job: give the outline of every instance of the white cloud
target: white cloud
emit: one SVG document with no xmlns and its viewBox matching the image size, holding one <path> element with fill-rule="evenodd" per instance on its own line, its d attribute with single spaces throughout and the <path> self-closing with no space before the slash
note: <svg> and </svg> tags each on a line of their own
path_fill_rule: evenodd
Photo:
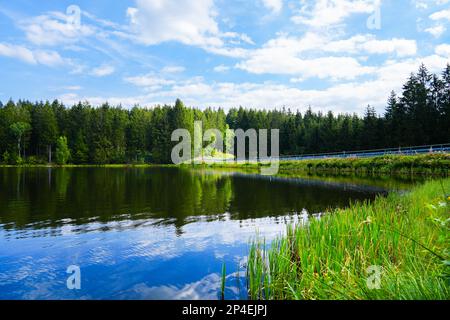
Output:
<svg viewBox="0 0 450 320">
<path fill-rule="evenodd" d="M 230 43 L 235 44 L 239 44 L 242 42 L 241 41 L 247 44 L 255 45 L 253 44 L 255 44 L 253 40 L 246 34 L 241 34 L 234 32 L 224 32 L 226 33 L 221 33 L 220 36 L 224 38 L 231 38 Z"/>
<path fill-rule="evenodd" d="M 446 20 L 450 21 L 450 9 L 445 9 L 447 10 L 442 10 L 434 13 L 429 16 L 430 19 L 433 20 Z"/>
<path fill-rule="evenodd" d="M 437 38 L 441 36 L 446 30 L 446 27 L 442 25 L 436 25 L 436 26 L 425 29 L 425 32 L 429 33 L 435 37 Z"/>
<path fill-rule="evenodd" d="M 65 64 L 66 62 L 58 53 L 54 51 L 36 50 L 31 50 L 23 46 L 4 43 L 0 43 L 0 55 L 12 58 L 15 58 L 30 64 L 34 64 L 35 65 L 40 64 L 48 66 L 57 66 Z"/>
<path fill-rule="evenodd" d="M 257 55 L 243 62 L 237 64 L 237 67 L 252 73 L 259 74 L 267 73 L 272 74 L 277 74 L 300 75 L 304 78 L 316 77 L 322 79 L 328 78 L 337 79 L 353 79 L 364 74 L 368 74 L 372 72 L 372 68 L 360 65 L 358 61 L 351 57 L 325 57 L 309 59 L 303 59 L 286 55 L 283 57 L 279 56 L 275 61 L 272 56 L 265 53 Z"/>
<path fill-rule="evenodd" d="M 420 0 L 416 0 L 415 3 L 415 7 L 418 9 L 422 9 L 424 10 L 428 8 L 428 3 L 424 1 Z"/>
<path fill-rule="evenodd" d="M 112 104 L 121 104 L 127 106 L 138 104 L 148 106 L 173 103 L 177 97 L 183 97 L 184 103 L 191 106 L 204 107 L 210 106 L 227 108 L 239 106 L 252 107 L 263 109 L 268 108 L 279 108 L 284 106 L 304 111 L 309 106 L 318 111 L 331 109 L 336 112 L 356 112 L 362 114 L 365 107 L 368 103 L 382 108 L 392 88 L 387 86 L 383 81 L 355 82 L 337 85 L 323 90 L 304 90 L 286 85 L 267 83 L 239 83 L 241 84 L 223 82 L 217 83 L 207 83 L 202 81 L 195 83 L 180 83 L 164 90 L 152 91 L 141 96 L 119 97 L 115 96 L 109 97 L 83 97 L 71 94 L 60 96 L 61 100 L 68 104 L 75 103 L 81 100 L 87 100 L 95 105 L 99 105 L 107 101 Z"/>
<path fill-rule="evenodd" d="M 368 14 L 373 13 L 376 7 L 376 1 L 372 0 L 318 0 L 313 2 L 314 4 L 312 8 L 310 3 L 304 4 L 301 9 L 299 14 L 291 18 L 294 23 L 308 25 L 314 27 L 325 27 L 335 25 L 343 22 L 345 18 L 353 14 L 364 13 Z"/>
<path fill-rule="evenodd" d="M 228 57 L 235 58 L 243 58 L 248 57 L 251 51 L 247 49 L 241 48 L 218 47 L 217 47 L 209 47 L 205 48 L 205 50 L 211 53 Z"/>
<path fill-rule="evenodd" d="M 431 72 L 440 74 L 445 67 L 448 61 L 448 59 L 442 57 L 437 55 L 429 55 L 431 56 L 413 58 L 402 60 L 401 61 L 391 60 L 386 61 L 382 66 L 377 69 L 377 78 L 387 83 L 393 87 L 393 89 L 400 90 L 401 86 L 410 74 L 412 72 L 416 72 L 422 62 L 427 68 Z"/>
<path fill-rule="evenodd" d="M 415 40 L 399 39 L 395 38 L 390 40 L 369 40 L 359 46 L 364 51 L 371 54 L 396 53 L 399 57 L 406 56 L 411 56 L 417 54 L 417 45 Z"/>
<path fill-rule="evenodd" d="M 260 74 L 276 74 L 297 75 L 304 79 L 313 77 L 339 79 L 353 79 L 359 76 L 372 73 L 374 68 L 362 65 L 354 56 L 364 54 L 394 54 L 398 57 L 414 56 L 417 52 L 417 45 L 415 40 L 400 39 L 378 40 L 372 35 L 357 35 L 347 39 L 339 40 L 333 40 L 313 32 L 309 32 L 300 38 L 290 37 L 283 35 L 269 41 L 261 48 L 247 52 L 247 58 L 237 64 L 236 67 L 251 73 Z M 340 55 L 338 56 L 326 56 L 327 52 Z"/>
<path fill-rule="evenodd" d="M 294 77 L 296 78 L 291 78 L 289 81 L 292 83 L 300 83 L 304 81 L 305 81 L 305 79 L 300 77 Z"/>
<path fill-rule="evenodd" d="M 239 68 L 248 72 L 259 74 L 265 73 L 278 74 L 299 74 L 305 72 L 314 72 L 315 70 L 309 68 L 308 64 L 314 63 L 314 61 L 308 62 L 299 58 L 300 53 L 309 50 L 315 50 L 323 45 L 324 39 L 316 34 L 312 33 L 307 33 L 304 37 L 300 38 L 289 37 L 282 35 L 274 39 L 269 40 L 262 48 L 248 52 L 248 58 L 235 65 Z"/>
<path fill-rule="evenodd" d="M 167 66 L 160 70 L 164 73 L 180 73 L 185 71 L 185 68 L 181 66 Z"/>
<path fill-rule="evenodd" d="M 333 52 L 360 53 L 377 54 L 395 53 L 398 57 L 409 56 L 414 56 L 417 52 L 417 44 L 415 40 L 401 39 L 395 38 L 387 40 L 378 40 L 372 35 L 367 34 L 365 35 L 357 35 L 347 39 L 328 42 L 322 50 Z"/>
<path fill-rule="evenodd" d="M 114 73 L 115 72 L 115 68 L 113 66 L 109 65 L 102 65 L 98 67 L 97 67 L 92 70 L 91 75 L 98 77 L 102 77 L 110 75 Z"/>
<path fill-rule="evenodd" d="M 94 29 L 88 25 L 82 23 L 79 25 L 72 23 L 68 23 L 68 17 L 62 13 L 55 12 L 45 15 L 38 16 L 33 18 L 19 21 L 19 25 L 25 32 L 27 39 L 34 44 L 39 45 L 54 45 L 72 43 L 77 41 L 83 37 L 94 34 Z"/>
<path fill-rule="evenodd" d="M 430 72 L 439 73 L 446 67 L 448 59 L 438 55 L 432 55 L 426 57 L 405 59 L 400 61 L 390 60 L 373 70 L 373 79 L 362 81 L 353 81 L 336 84 L 324 89 L 312 89 L 308 90 L 295 87 L 295 82 L 303 80 L 294 78 L 291 85 L 277 84 L 272 82 L 254 83 L 211 82 L 199 77 L 183 80 L 174 81 L 150 75 L 131 77 L 125 80 L 144 89 L 144 94 L 130 97 L 88 97 L 70 96 L 66 97 L 69 103 L 80 100 L 87 100 L 96 105 L 108 101 L 113 104 L 121 104 L 127 106 L 138 104 L 150 106 L 158 104 L 172 103 L 180 96 L 186 104 L 191 106 L 204 107 L 208 106 L 229 108 L 239 106 L 262 108 L 287 107 L 304 111 L 310 104 L 315 111 L 331 109 L 336 112 L 363 113 L 365 107 L 369 104 L 377 108 L 378 112 L 383 112 L 388 97 L 391 90 L 401 93 L 402 86 L 412 72 L 416 71 L 422 62 L 426 65 Z M 154 86 L 159 86 L 159 90 L 150 90 Z"/>
<path fill-rule="evenodd" d="M 270 10 L 273 12 L 271 13 L 278 14 L 282 10 L 283 6 L 283 0 L 262 0 L 264 6 Z"/>
<path fill-rule="evenodd" d="M 167 41 L 178 41 L 190 45 L 222 45 L 221 40 L 217 37 L 219 30 L 217 23 L 214 19 L 215 13 L 214 14 L 213 0 L 168 0 L 164 1 L 158 0 L 136 0 L 136 8 L 128 8 L 127 14 L 130 19 L 131 28 L 137 40 L 147 45 L 152 45 Z"/>
<path fill-rule="evenodd" d="M 415 0 L 415 6 L 418 10 L 419 9 L 425 10 L 429 8 L 429 6 L 433 6 L 437 5 L 438 6 L 448 3 L 450 0 Z"/>
<path fill-rule="evenodd" d="M 49 66 L 55 66 L 64 64 L 63 58 L 60 56 L 58 52 L 52 51 L 48 51 L 38 50 L 34 52 L 34 54 L 35 58 L 38 63 L 43 64 Z"/>
<path fill-rule="evenodd" d="M 59 100 L 67 105 L 74 105 L 78 103 L 79 101 L 86 100 L 86 99 L 79 98 L 79 96 L 75 93 L 66 93 L 59 96 L 58 99 Z"/>
<path fill-rule="evenodd" d="M 0 43 L 0 55 L 13 58 L 16 58 L 25 62 L 32 64 L 37 64 L 35 57 L 33 52 L 27 48 L 22 46 L 12 45 L 8 44 Z"/>
<path fill-rule="evenodd" d="M 73 91 L 78 91 L 82 89 L 82 87 L 77 85 L 73 85 L 75 86 L 65 86 L 60 89 L 66 90 Z"/>
<path fill-rule="evenodd" d="M 217 14 L 214 4 L 214 0 L 198 0 L 194 1 L 190 0 L 136 0 L 136 7 L 128 8 L 127 12 L 130 22 L 127 32 L 118 32 L 114 33 L 126 38 L 145 45 L 156 45 L 164 42 L 175 41 L 188 45 L 199 47 L 211 53 L 235 58 L 247 55 L 247 50 L 236 46 L 242 42 L 248 44 L 254 44 L 253 40 L 246 34 L 240 34 L 233 32 L 221 32 L 215 19 Z"/>
<path fill-rule="evenodd" d="M 124 78 L 124 81 L 132 84 L 136 86 L 144 88 L 147 91 L 154 91 L 162 88 L 166 86 L 172 85 L 176 84 L 174 80 L 169 80 L 162 78 L 156 76 L 151 74 L 148 74 L 144 75 L 136 76 L 132 77 L 128 77 Z"/>
<path fill-rule="evenodd" d="M 244 42 L 248 44 L 254 45 L 255 44 L 253 40 L 247 35 L 245 34 L 241 34 L 240 37 L 240 39 Z"/>
<path fill-rule="evenodd" d="M 439 56 L 447 57 L 445 58 L 449 59 L 449 64 L 450 62 L 450 45 L 448 44 L 440 44 L 442 45 L 438 45 L 435 49 L 436 54 L 441 55 Z"/>
<path fill-rule="evenodd" d="M 229 68 L 231 67 L 223 65 L 219 65 L 215 67 L 212 69 L 216 72 L 225 72 L 231 69 Z"/>
</svg>

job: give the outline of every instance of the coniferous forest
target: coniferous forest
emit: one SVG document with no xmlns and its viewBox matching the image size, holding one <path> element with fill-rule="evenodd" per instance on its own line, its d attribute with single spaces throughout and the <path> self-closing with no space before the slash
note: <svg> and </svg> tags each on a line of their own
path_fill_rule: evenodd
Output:
<svg viewBox="0 0 450 320">
<path fill-rule="evenodd" d="M 185 107 L 179 99 L 174 106 L 157 106 L 152 108 L 112 106 L 105 104 L 99 107 L 94 107 L 83 101 L 69 108 L 58 101 L 49 102 L 9 101 L 5 104 L 0 102 L 0 162 L 11 164 L 36 164 L 49 162 L 82 164 L 129 163 L 169 163 L 172 146 L 171 133 L 175 128 L 186 128 L 193 131 L 193 120 L 203 120 L 203 129 L 216 128 L 225 132 L 226 128 L 280 129 L 280 155 L 286 155 L 356 150 L 443 143 L 450 143 L 450 64 L 438 75 L 430 73 L 423 64 L 417 72 L 409 77 L 398 95 L 394 92 L 388 97 L 384 114 L 377 114 L 374 108 L 367 106 L 364 115 L 314 112 L 309 108 L 303 113 L 299 112 L 293 113 L 288 107 L 281 110 L 257 110 L 240 107 L 230 109 L 227 113 L 222 109 L 209 108 L 202 110 Z"/>
</svg>

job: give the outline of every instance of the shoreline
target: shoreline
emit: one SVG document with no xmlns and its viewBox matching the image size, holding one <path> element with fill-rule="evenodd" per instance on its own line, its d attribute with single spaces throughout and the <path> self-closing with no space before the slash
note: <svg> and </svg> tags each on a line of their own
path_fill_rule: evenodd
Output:
<svg viewBox="0 0 450 320">
<path fill-rule="evenodd" d="M 280 161 L 279 170 L 278 175 L 294 175 L 297 173 L 312 173 L 337 174 L 341 175 L 354 174 L 368 175 L 373 174 L 402 175 L 420 175 L 443 176 L 445 177 L 450 175 L 450 154 L 446 153 L 440 154 L 432 154 L 408 156 L 398 155 L 391 155 L 368 158 L 333 158 L 305 160 Z M 221 163 L 217 164 L 205 164 L 197 165 L 212 168 L 241 169 L 249 169 L 256 170 L 265 164 L 258 163 L 236 164 L 238 163 L 226 164 Z"/>
<path fill-rule="evenodd" d="M 450 175 L 450 153 L 442 153 L 440 154 L 432 154 L 408 156 L 398 155 L 391 155 L 368 158 L 333 158 L 306 160 L 300 160 L 280 161 L 277 176 L 293 176 L 301 174 L 351 175 L 391 175 L 395 176 L 400 175 L 414 175 L 446 177 Z M 0 164 L 0 168 L 82 168 L 86 167 L 107 168 L 137 168 L 160 167 L 172 167 L 202 169 L 229 169 L 256 172 L 262 167 L 266 166 L 266 163 L 234 163 L 213 163 L 183 164 L 179 165 L 171 164 L 142 163 L 136 164 L 131 163 L 117 164 L 66 164 L 62 165 L 52 164 L 30 164 L 14 165 Z"/>
</svg>

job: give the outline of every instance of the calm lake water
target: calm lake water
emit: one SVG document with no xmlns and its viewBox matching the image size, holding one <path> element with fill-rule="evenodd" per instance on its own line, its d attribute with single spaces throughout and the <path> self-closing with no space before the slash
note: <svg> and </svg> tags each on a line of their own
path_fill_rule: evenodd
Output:
<svg viewBox="0 0 450 320">
<path fill-rule="evenodd" d="M 226 299 L 246 299 L 245 266 L 249 240 L 257 234 L 269 241 L 283 232 L 287 223 L 296 222 L 306 217 L 302 212 L 305 208 L 309 213 L 319 213 L 329 208 L 347 206 L 351 201 L 371 199 L 390 188 L 406 188 L 411 181 L 340 179 L 326 179 L 314 177 L 293 179 L 266 177 L 229 172 L 202 171 L 172 168 L 74 168 L 52 169 L 0 168 L 0 299 L 219 299 L 220 295 L 222 264 L 227 266 Z M 72 265 L 80 266 L 81 273 L 81 290 L 69 290 L 66 285 L 67 268 Z"/>
</svg>

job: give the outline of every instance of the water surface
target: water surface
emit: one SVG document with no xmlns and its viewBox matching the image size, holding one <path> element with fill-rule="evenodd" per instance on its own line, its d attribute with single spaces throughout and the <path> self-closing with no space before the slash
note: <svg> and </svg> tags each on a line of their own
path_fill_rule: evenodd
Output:
<svg viewBox="0 0 450 320">
<path fill-rule="evenodd" d="M 222 171 L 205 171 L 170 168 L 0 168 L 0 299 L 220 299 L 221 271 L 223 262 L 227 265 L 226 299 L 246 299 L 245 280 L 245 260 L 249 240 L 257 233 L 269 241 L 284 231 L 286 224 L 304 219 L 304 209 L 311 213 L 320 213 L 330 208 L 347 206 L 352 201 L 370 200 L 396 185 L 403 187 L 411 182 L 376 181 L 362 184 L 349 178 L 344 180 L 307 177 L 294 179 L 269 177 Z M 81 290 L 69 290 L 66 285 L 67 275 L 66 270 L 72 264 L 81 268 Z"/>
</svg>

